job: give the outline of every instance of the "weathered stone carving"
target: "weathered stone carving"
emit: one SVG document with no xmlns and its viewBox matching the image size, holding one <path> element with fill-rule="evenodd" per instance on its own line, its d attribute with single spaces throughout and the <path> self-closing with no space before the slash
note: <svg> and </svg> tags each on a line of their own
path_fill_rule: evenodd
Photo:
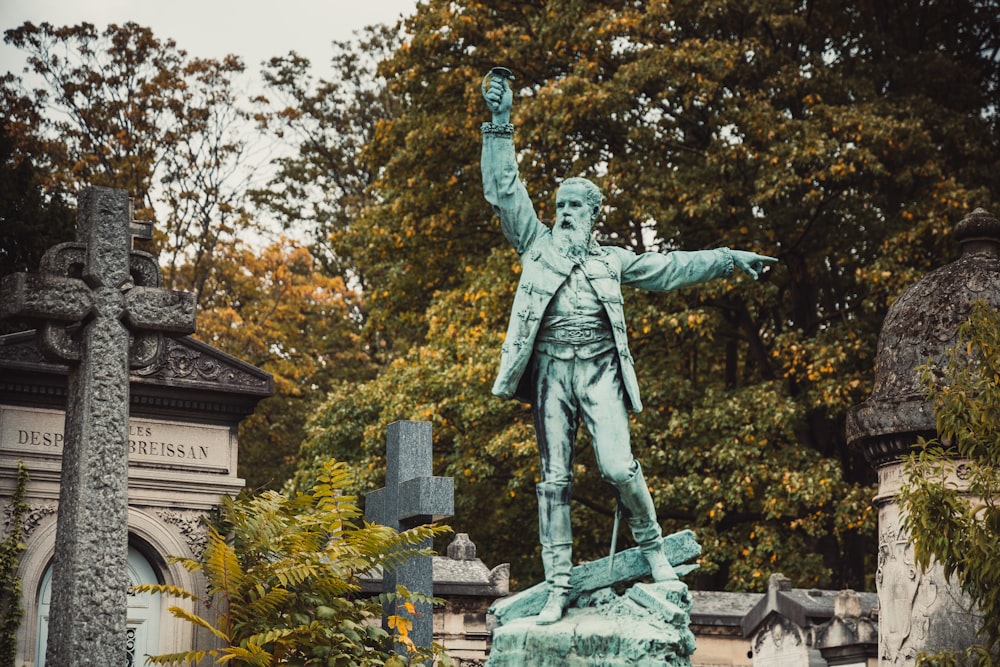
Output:
<svg viewBox="0 0 1000 667">
<path fill-rule="evenodd" d="M 187 544 L 195 559 L 199 559 L 207 546 L 208 530 L 204 520 L 204 513 L 192 511 L 183 512 L 174 510 L 157 510 L 156 514 L 163 522 L 177 527 L 179 532 Z"/>
<path fill-rule="evenodd" d="M 921 385 L 919 369 L 929 363 L 942 364 L 949 349 L 957 343 L 959 326 L 968 318 L 973 301 L 982 299 L 995 308 L 1000 308 L 1000 221 L 982 209 L 976 209 L 956 226 L 953 237 L 963 245 L 960 258 L 934 271 L 903 292 L 890 308 L 879 339 L 874 387 L 869 399 L 848 411 L 846 427 L 848 443 L 861 449 L 878 474 L 879 542 L 877 581 L 880 606 L 879 627 L 879 665 L 912 667 L 919 652 L 946 649 L 964 649 L 976 642 L 977 617 L 957 583 L 946 581 L 941 566 L 934 563 L 925 573 L 915 563 L 908 537 L 900 531 L 902 520 L 896 497 L 902 477 L 902 458 L 923 438 L 936 437 L 936 417 Z M 952 482 L 961 488 L 969 467 L 955 460 Z"/>
</svg>

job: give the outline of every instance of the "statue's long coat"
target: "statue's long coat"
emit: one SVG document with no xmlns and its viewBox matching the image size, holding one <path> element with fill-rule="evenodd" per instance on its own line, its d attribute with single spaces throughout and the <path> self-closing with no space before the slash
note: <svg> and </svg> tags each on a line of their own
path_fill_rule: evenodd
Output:
<svg viewBox="0 0 1000 667">
<path fill-rule="evenodd" d="M 492 390 L 497 396 L 530 401 L 531 392 L 526 385 L 535 341 L 546 308 L 575 265 L 573 261 L 559 253 L 554 246 L 551 230 L 538 219 L 525 187 L 518 177 L 512 135 L 484 132 L 481 164 L 485 197 L 499 216 L 503 233 L 521 257 L 522 270 L 501 354 L 500 369 Z M 587 258 L 580 265 L 602 304 L 610 322 L 619 361 L 619 368 L 630 408 L 637 413 L 642 409 L 638 386 L 628 343 L 621 288 L 623 284 L 653 291 L 666 291 L 732 274 L 733 266 L 732 255 L 726 248 L 691 252 L 677 251 L 667 253 L 649 252 L 638 254 L 623 248 L 601 245 L 592 240 Z"/>
</svg>

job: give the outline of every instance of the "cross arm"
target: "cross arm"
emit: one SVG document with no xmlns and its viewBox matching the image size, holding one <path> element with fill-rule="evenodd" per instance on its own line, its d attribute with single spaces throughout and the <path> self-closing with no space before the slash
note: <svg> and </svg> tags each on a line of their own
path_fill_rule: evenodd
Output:
<svg viewBox="0 0 1000 667">
<path fill-rule="evenodd" d="M 89 314 L 94 304 L 93 296 L 90 289 L 82 280 L 60 276 L 20 273 L 16 273 L 0 278 L 0 319 L 16 317 L 73 322 L 78 322 Z"/>
<path fill-rule="evenodd" d="M 195 331 L 196 298 L 194 293 L 175 290 L 168 290 L 156 287 L 134 287 L 125 294 L 125 317 L 130 327 L 136 330 L 154 330 L 173 335 L 189 334 Z"/>
<path fill-rule="evenodd" d="M 449 477 L 434 477 L 430 476 L 410 479 L 400 483 L 398 494 L 398 516 L 400 523 L 412 525 L 440 520 L 452 516 L 454 512 L 454 479 Z"/>
<path fill-rule="evenodd" d="M 390 516 L 386 508 L 387 498 L 387 491 L 384 487 L 365 494 L 365 520 L 372 523 L 394 527 L 398 527 L 398 523 L 394 522 L 394 518 Z"/>
</svg>

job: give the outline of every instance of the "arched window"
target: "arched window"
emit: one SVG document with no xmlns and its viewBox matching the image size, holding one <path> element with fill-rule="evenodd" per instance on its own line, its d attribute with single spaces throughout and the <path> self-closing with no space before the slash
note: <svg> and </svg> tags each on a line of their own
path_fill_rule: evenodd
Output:
<svg viewBox="0 0 1000 667">
<path fill-rule="evenodd" d="M 120 667 L 139 667 L 147 664 L 144 656 L 158 653 L 161 596 L 157 594 L 134 594 L 130 593 L 128 597 L 128 611 L 127 634 L 122 639 L 122 650 L 123 660 Z M 38 645 L 36 667 L 44 667 L 49 625 L 49 614 L 52 590 L 52 565 L 50 564 L 43 575 L 39 591 L 38 614 Z M 159 583 L 155 571 L 147 559 L 137 549 L 130 545 L 128 552 L 128 566 L 129 586 Z"/>
</svg>

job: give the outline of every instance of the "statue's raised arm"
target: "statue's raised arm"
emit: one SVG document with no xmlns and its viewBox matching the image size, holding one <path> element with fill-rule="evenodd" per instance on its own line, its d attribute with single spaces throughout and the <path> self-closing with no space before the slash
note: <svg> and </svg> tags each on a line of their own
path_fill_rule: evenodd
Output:
<svg viewBox="0 0 1000 667">
<path fill-rule="evenodd" d="M 492 121 L 482 124 L 483 141 L 481 162 L 484 196 L 500 219 L 504 236 L 512 244 L 520 255 L 547 229 L 538 219 L 527 191 L 519 178 L 513 141 L 514 127 L 510 122 L 513 93 L 510 83 L 514 77 L 508 68 L 494 67 L 484 78 L 481 85 L 484 98 L 492 116 Z"/>
<path fill-rule="evenodd" d="M 509 123 L 513 96 L 513 92 L 509 82 L 514 80 L 514 76 L 509 69 L 502 67 L 495 67 L 484 77 L 482 85 L 483 95 L 493 116 L 493 123 L 502 124 Z"/>
</svg>

